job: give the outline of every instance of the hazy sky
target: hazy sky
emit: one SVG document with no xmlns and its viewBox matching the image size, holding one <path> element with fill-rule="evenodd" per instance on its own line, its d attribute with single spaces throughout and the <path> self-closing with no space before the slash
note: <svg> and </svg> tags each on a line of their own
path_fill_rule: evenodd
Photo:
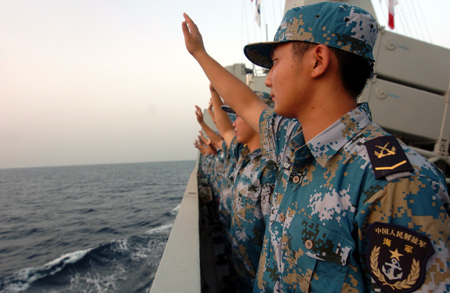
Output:
<svg viewBox="0 0 450 293">
<path fill-rule="evenodd" d="M 242 63 L 250 65 L 241 52 L 246 43 L 265 40 L 266 32 L 258 27 L 254 20 L 254 7 L 250 0 L 129 1 L 107 0 L 0 0 L 0 168 L 159 161 L 196 159 L 196 151 L 192 145 L 199 129 L 194 114 L 194 104 L 206 107 L 209 99 L 208 82 L 198 65 L 185 49 L 181 28 L 182 13 L 187 12 L 199 26 L 208 52 L 223 65 Z M 409 29 L 407 22 L 399 22 L 396 30 L 450 48 L 450 19 L 446 14 L 450 9 L 450 0 L 399 0 L 398 13 L 413 14 L 424 22 L 419 29 Z M 271 41 L 281 19 L 284 8 L 284 0 L 262 0 L 263 23 L 268 23 L 268 37 Z M 372 0 L 379 13 L 379 21 L 386 25 L 387 9 L 382 1 Z"/>
</svg>

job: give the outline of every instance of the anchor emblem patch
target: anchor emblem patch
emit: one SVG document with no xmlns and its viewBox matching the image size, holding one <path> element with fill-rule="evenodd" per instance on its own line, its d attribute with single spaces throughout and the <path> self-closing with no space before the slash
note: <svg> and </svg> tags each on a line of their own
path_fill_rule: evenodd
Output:
<svg viewBox="0 0 450 293">
<path fill-rule="evenodd" d="M 422 284 L 424 280 L 426 263 L 429 258 L 434 252 L 433 246 L 427 237 L 416 232 L 400 226 L 376 222 L 369 227 L 369 249 L 367 253 L 366 261 L 371 275 L 375 281 L 384 292 L 410 292 L 419 288 Z"/>
<path fill-rule="evenodd" d="M 389 280 L 397 280 L 402 278 L 403 274 L 402 269 L 398 260 L 394 258 L 391 258 L 391 263 L 387 262 L 382 266 L 382 271 L 386 276 Z M 395 274 L 397 270 L 400 271 L 396 276 Z M 387 270 L 386 267 L 389 267 Z"/>
</svg>

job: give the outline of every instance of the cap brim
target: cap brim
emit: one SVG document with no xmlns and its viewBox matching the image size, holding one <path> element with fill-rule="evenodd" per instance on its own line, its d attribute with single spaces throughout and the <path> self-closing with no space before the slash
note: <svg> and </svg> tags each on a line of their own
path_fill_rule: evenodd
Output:
<svg viewBox="0 0 450 293">
<path fill-rule="evenodd" d="M 232 114 L 236 114 L 234 110 L 229 107 L 228 105 L 221 105 L 221 109 L 226 112 Z"/>
<path fill-rule="evenodd" d="M 249 44 L 244 47 L 244 53 L 247 58 L 253 63 L 259 66 L 270 69 L 273 65 L 271 56 L 272 52 L 274 46 L 280 43 L 280 42 L 275 41 L 273 42 L 255 43 Z"/>
</svg>

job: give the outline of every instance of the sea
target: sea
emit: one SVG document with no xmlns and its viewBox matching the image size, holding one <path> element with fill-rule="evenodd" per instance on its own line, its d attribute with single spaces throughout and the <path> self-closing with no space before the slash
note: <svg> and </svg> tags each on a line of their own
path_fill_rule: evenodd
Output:
<svg viewBox="0 0 450 293">
<path fill-rule="evenodd" d="M 101 165 L 11 169 L 0 169 L 0 292 L 149 292 L 178 210 L 190 175 L 195 166 L 195 161 L 177 161 L 173 162 L 159 162 Z"/>
</svg>

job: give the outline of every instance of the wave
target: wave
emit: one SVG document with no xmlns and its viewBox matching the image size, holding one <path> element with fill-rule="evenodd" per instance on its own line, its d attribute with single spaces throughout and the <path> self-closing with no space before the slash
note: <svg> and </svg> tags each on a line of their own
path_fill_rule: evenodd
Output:
<svg viewBox="0 0 450 293">
<path fill-rule="evenodd" d="M 55 168 L 35 168 L 0 171 L 2 196 L 0 196 L 0 221 L 12 228 L 0 232 L 0 238 L 6 241 L 4 247 L 0 249 L 0 292 L 24 292 L 28 293 L 43 292 L 118 292 L 141 293 L 146 292 L 156 272 L 176 214 L 190 173 L 196 161 L 182 162 L 59 167 Z"/>
<path fill-rule="evenodd" d="M 69 264 L 75 263 L 84 257 L 91 249 L 82 250 L 66 254 L 54 260 L 49 262 L 43 266 L 39 268 L 27 268 L 20 271 L 13 275 L 0 280 L 0 290 L 6 290 L 6 292 L 19 292 L 28 289 L 32 283 L 38 280 L 50 275 L 54 275 L 61 271 Z"/>
<path fill-rule="evenodd" d="M 56 292 L 78 292 L 82 291 L 105 292 L 135 292 L 136 283 L 140 283 L 144 293 L 150 287 L 157 267 L 167 242 L 167 237 L 153 237 L 153 234 L 170 230 L 173 224 L 169 224 L 152 229 L 142 237 L 134 236 L 128 239 L 116 240 L 91 248 L 65 254 L 53 260 L 38 268 L 26 268 L 10 276 L 0 279 L 0 292 L 22 292 L 26 290 L 33 292 L 49 291 Z M 128 288 L 124 287 L 128 284 Z"/>
<path fill-rule="evenodd" d="M 172 210 L 170 214 L 173 216 L 176 216 L 180 208 L 181 204 L 178 205 L 174 208 Z"/>
<path fill-rule="evenodd" d="M 169 223 L 169 224 L 164 225 L 154 228 L 151 229 L 145 232 L 146 235 L 150 235 L 160 233 L 169 233 L 173 226 L 173 223 Z"/>
</svg>

